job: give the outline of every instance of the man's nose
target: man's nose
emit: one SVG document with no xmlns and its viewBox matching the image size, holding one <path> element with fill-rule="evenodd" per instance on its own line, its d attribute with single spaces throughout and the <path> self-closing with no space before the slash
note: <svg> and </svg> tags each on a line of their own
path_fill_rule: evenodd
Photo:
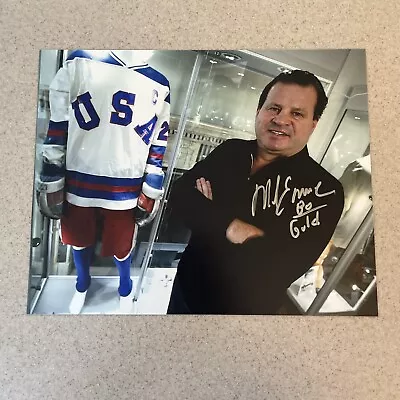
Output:
<svg viewBox="0 0 400 400">
<path fill-rule="evenodd" d="M 288 125 L 290 122 L 290 115 L 287 113 L 281 111 L 281 112 L 274 117 L 272 121 L 276 124 L 279 125 Z"/>
</svg>

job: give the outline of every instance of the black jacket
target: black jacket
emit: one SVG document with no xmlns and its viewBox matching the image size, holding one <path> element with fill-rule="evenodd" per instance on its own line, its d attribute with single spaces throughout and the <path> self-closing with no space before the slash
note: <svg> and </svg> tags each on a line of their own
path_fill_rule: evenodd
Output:
<svg viewBox="0 0 400 400">
<path fill-rule="evenodd" d="M 318 258 L 330 240 L 342 212 L 344 199 L 342 186 L 338 181 L 309 156 L 307 146 L 294 156 L 278 159 L 250 176 L 253 158 L 256 154 L 257 142 L 232 139 L 223 143 L 204 160 L 198 163 L 175 183 L 171 193 L 170 202 L 173 212 L 179 216 L 192 231 L 191 238 L 178 266 L 177 274 L 185 300 L 191 311 L 197 314 L 275 314 L 283 301 L 287 287 L 310 268 Z M 233 244 L 226 239 L 226 229 L 235 217 L 261 228 L 266 233 L 263 237 L 249 240 L 243 244 Z M 195 180 L 201 177 L 210 180 L 214 200 L 209 200 L 195 188 Z"/>
</svg>

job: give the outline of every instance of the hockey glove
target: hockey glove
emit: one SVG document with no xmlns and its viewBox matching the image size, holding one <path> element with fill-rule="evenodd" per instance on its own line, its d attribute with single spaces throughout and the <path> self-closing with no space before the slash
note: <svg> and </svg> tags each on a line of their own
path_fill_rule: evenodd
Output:
<svg viewBox="0 0 400 400">
<path fill-rule="evenodd" d="M 60 219 L 62 214 L 63 209 L 64 197 L 64 178 L 59 179 L 59 180 L 51 182 L 45 182 L 38 179 L 36 186 L 36 195 L 39 208 L 42 214 L 52 219 Z"/>
<path fill-rule="evenodd" d="M 138 199 L 137 206 L 135 210 L 135 216 L 136 222 L 139 227 L 145 226 L 153 220 L 156 214 L 160 204 L 160 200 L 156 200 L 152 199 L 141 193 Z"/>
</svg>

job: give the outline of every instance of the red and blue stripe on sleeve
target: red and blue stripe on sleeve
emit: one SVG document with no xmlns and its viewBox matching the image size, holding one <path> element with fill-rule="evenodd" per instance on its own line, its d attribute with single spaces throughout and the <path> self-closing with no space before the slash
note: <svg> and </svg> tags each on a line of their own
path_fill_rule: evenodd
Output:
<svg viewBox="0 0 400 400">
<path fill-rule="evenodd" d="M 166 148 L 165 146 L 153 145 L 151 145 L 149 151 L 149 155 L 147 161 L 147 165 L 151 165 L 160 168 L 162 167 L 162 163 Z"/>
<path fill-rule="evenodd" d="M 68 121 L 55 122 L 50 120 L 46 139 L 44 143 L 44 145 L 58 145 L 65 146 L 67 142 L 68 128 Z"/>
</svg>

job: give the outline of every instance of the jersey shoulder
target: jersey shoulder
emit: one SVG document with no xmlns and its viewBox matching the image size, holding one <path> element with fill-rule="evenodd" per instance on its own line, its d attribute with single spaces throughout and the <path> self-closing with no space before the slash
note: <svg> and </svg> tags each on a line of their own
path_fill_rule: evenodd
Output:
<svg viewBox="0 0 400 400">
<path fill-rule="evenodd" d="M 169 88 L 170 88 L 170 85 L 168 79 L 160 72 L 150 66 L 146 66 L 141 68 L 135 68 L 135 72 L 139 73 L 156 82 L 160 84 Z"/>
<path fill-rule="evenodd" d="M 107 51 L 95 50 L 91 51 L 78 49 L 73 51 L 67 58 L 66 63 L 79 59 L 83 59 L 96 61 L 119 66 L 123 66 L 123 63 L 115 57 L 113 56 L 111 52 Z"/>
</svg>

